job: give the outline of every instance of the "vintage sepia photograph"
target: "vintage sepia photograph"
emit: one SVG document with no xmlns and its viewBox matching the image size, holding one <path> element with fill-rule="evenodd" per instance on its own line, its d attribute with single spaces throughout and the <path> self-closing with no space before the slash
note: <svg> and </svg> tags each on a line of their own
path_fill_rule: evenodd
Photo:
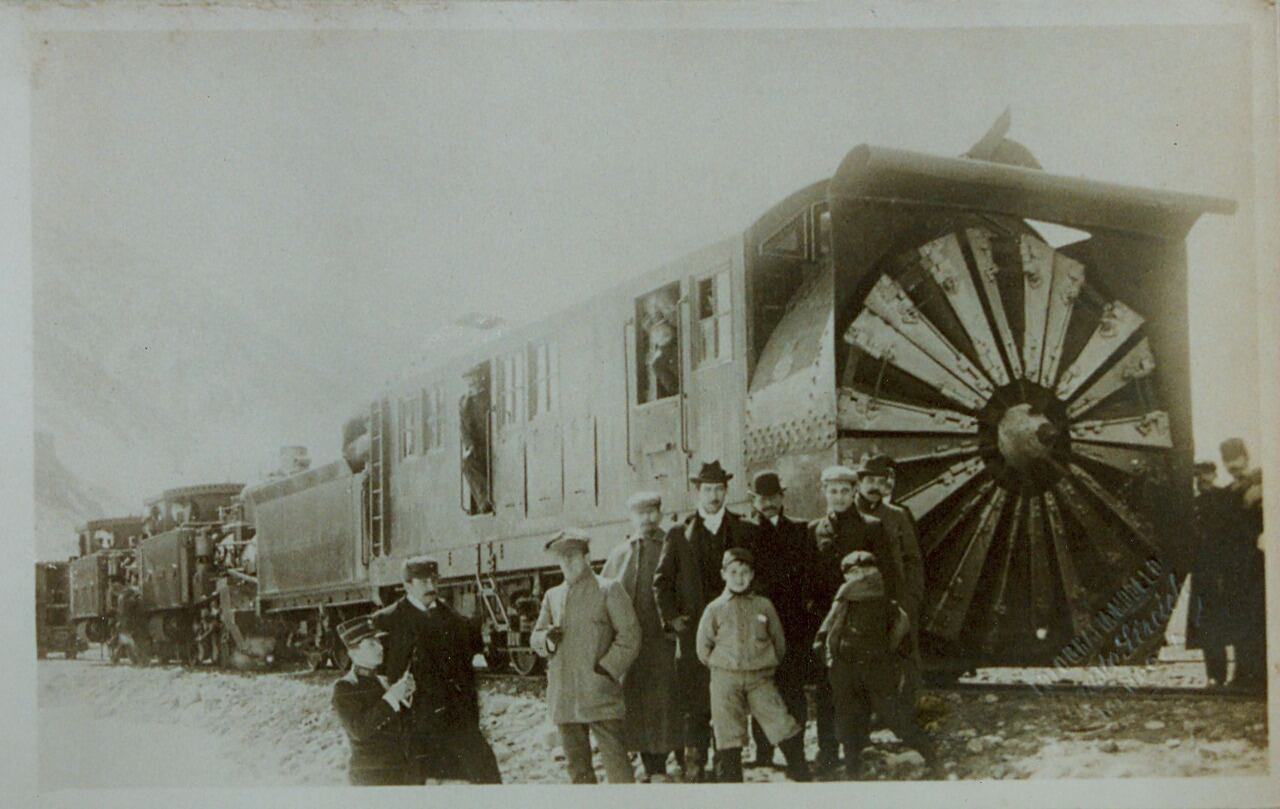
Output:
<svg viewBox="0 0 1280 809">
<path fill-rule="evenodd" d="M 20 568 L 14 690 L 30 709 L 29 752 L 36 799 L 81 802 L 99 790 L 397 787 L 353 795 L 507 801 L 474 785 L 629 784 L 634 802 L 730 800 L 729 784 L 787 784 L 783 797 L 854 801 L 874 782 L 946 790 L 1176 778 L 1159 805 L 1247 805 L 1247 795 L 1193 786 L 1270 776 L 1267 556 L 1263 486 L 1275 487 L 1275 412 L 1275 12 L 1267 3 L 1223 3 L 1221 16 L 1140 4 L 1116 21 L 1064 14 L 1063 5 L 917 4 L 895 11 L 823 4 L 466 3 L 44 6 L 7 16 L 24 110 L 26 258 L 15 261 L 16 379 L 19 521 L 10 541 Z"/>
</svg>

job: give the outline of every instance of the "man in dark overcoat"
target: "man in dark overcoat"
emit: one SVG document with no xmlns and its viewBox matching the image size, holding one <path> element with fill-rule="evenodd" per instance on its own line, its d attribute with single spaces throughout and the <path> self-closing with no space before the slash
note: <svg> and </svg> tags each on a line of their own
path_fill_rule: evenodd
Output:
<svg viewBox="0 0 1280 809">
<path fill-rule="evenodd" d="M 420 784 L 429 777 L 462 779 L 474 783 L 501 783 L 496 759 L 479 726 L 479 701 L 472 659 L 484 649 L 479 627 L 454 611 L 438 597 L 438 564 L 428 557 L 415 557 L 405 560 L 402 570 L 406 595 L 373 615 L 376 628 L 386 632 L 383 674 L 393 682 L 409 669 L 416 683 L 416 691 L 406 719 L 408 737 Z"/>
<path fill-rule="evenodd" d="M 813 662 L 810 648 L 818 623 L 805 604 L 805 584 L 814 563 L 814 545 L 809 541 L 806 523 L 790 519 L 784 513 L 784 489 L 778 472 L 768 470 L 756 473 L 748 487 L 752 498 L 752 513 L 745 521 L 748 527 L 746 542 L 755 559 L 754 590 L 772 602 L 781 623 L 787 651 L 774 674 L 775 683 L 787 709 L 802 727 L 807 723 L 808 711 L 804 686 L 811 676 Z M 753 723 L 753 736 L 756 748 L 756 759 L 748 766 L 769 766 L 773 762 L 774 750 L 759 723 Z"/>
<path fill-rule="evenodd" d="M 729 481 L 732 477 L 717 460 L 704 464 L 698 474 L 690 477 L 697 488 L 699 506 L 696 512 L 667 532 L 653 582 L 655 600 L 664 628 L 676 634 L 677 644 L 676 676 L 682 717 L 682 736 L 684 747 L 684 779 L 690 782 L 702 780 L 711 736 L 710 719 L 710 673 L 697 657 L 696 631 L 704 609 L 723 589 L 720 568 L 724 550 L 733 547 L 745 547 L 747 528 L 742 519 L 725 508 Z"/>
<path fill-rule="evenodd" d="M 922 683 L 922 669 L 919 648 L 919 628 L 924 595 L 924 566 L 914 519 L 908 509 L 888 502 L 886 498 L 891 494 L 895 475 L 895 462 L 889 455 L 871 453 L 863 458 L 857 471 L 858 480 L 855 501 L 860 514 L 880 520 L 891 556 L 880 557 L 882 570 L 891 566 L 890 574 L 898 578 L 897 602 L 908 614 L 910 653 L 903 666 L 907 691 L 904 695 L 904 702 L 914 704 Z"/>
<path fill-rule="evenodd" d="M 1213 461 L 1200 461 L 1195 464 L 1195 494 L 1193 502 L 1195 547 L 1193 557 L 1186 638 L 1186 648 L 1202 650 L 1208 687 L 1215 688 L 1226 686 L 1228 669 L 1227 647 L 1229 643 L 1230 623 L 1229 595 L 1231 588 L 1227 586 L 1227 555 L 1216 534 L 1221 529 L 1223 521 L 1220 512 L 1225 502 L 1223 489 L 1216 485 L 1217 468 Z"/>
<path fill-rule="evenodd" d="M 1238 437 L 1221 442 L 1220 449 L 1224 467 L 1233 480 L 1222 492 L 1223 504 L 1220 514 L 1219 534 L 1233 561 L 1228 583 L 1233 595 L 1233 642 L 1236 664 L 1232 687 L 1249 692 L 1265 694 L 1267 682 L 1265 570 L 1265 554 L 1259 543 L 1263 531 L 1262 470 L 1252 466 L 1245 443 Z"/>
<path fill-rule="evenodd" d="M 819 622 L 825 617 L 843 583 L 842 560 L 855 550 L 868 551 L 880 560 L 894 558 L 880 522 L 873 517 L 861 514 L 856 505 L 856 471 L 846 466 L 836 465 L 826 469 L 820 474 L 827 515 L 808 524 L 809 536 L 814 548 L 814 562 L 808 581 L 806 600 L 811 612 Z M 830 683 L 824 675 L 814 679 L 814 701 L 819 745 L 817 770 L 829 773 L 840 766 L 839 743 L 835 729 L 834 709 Z M 897 600 L 901 582 L 892 565 L 886 565 L 882 572 L 887 598 Z"/>
<path fill-rule="evenodd" d="M 412 675 L 406 671 L 397 683 L 390 683 L 375 672 L 383 660 L 382 633 L 367 614 L 344 622 L 337 629 L 338 637 L 346 647 L 352 663 L 345 675 L 334 683 L 331 703 L 347 735 L 350 749 L 348 778 L 353 785 L 386 786 L 415 784 L 415 775 L 412 758 L 405 742 L 404 719 L 413 694 L 414 682 Z"/>
<path fill-rule="evenodd" d="M 665 535 L 661 527 L 661 495 L 656 492 L 638 492 L 628 502 L 633 529 L 629 537 L 609 553 L 600 575 L 619 582 L 631 601 L 637 615 L 641 634 L 639 655 L 624 677 L 625 717 L 624 725 L 627 750 L 639 753 L 650 782 L 666 781 L 666 763 L 671 752 L 682 747 L 681 718 L 676 686 L 676 646 L 674 637 L 664 631 L 658 613 L 652 585 Z"/>
</svg>

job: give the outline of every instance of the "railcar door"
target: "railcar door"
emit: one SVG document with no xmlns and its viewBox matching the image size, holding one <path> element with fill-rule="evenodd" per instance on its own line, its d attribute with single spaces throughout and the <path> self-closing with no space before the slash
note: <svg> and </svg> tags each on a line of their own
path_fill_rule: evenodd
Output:
<svg viewBox="0 0 1280 809">
<path fill-rule="evenodd" d="M 688 354 L 688 323 L 681 310 L 681 282 L 675 281 L 638 297 L 635 302 L 634 314 L 625 327 L 628 390 L 627 459 L 641 486 L 658 489 L 670 502 L 682 497 L 687 487 L 689 445 L 685 406 Z"/>
<path fill-rule="evenodd" d="M 732 471 L 738 467 L 741 450 L 740 404 L 745 396 L 745 377 L 741 363 L 743 348 L 737 344 L 741 327 L 735 324 L 735 311 L 740 311 L 740 290 L 736 289 L 731 259 L 726 259 L 691 277 L 686 311 L 690 327 L 690 371 L 686 397 L 687 445 L 693 460 L 700 462 L 718 460 Z"/>
</svg>

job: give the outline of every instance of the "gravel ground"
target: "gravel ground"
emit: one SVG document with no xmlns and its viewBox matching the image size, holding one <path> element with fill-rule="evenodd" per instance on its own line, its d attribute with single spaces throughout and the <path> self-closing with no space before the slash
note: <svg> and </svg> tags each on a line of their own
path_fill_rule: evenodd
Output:
<svg viewBox="0 0 1280 809">
<path fill-rule="evenodd" d="M 198 785 L 336 785 L 345 783 L 346 740 L 328 704 L 334 673 L 243 674 L 164 667 L 133 669 L 82 658 L 76 661 L 48 660 L 38 664 L 41 786 L 45 790 L 68 787 Z M 1264 700 L 1214 699 L 1187 687 L 1200 684 L 1199 664 L 1185 660 L 1146 668 L 1112 670 L 1100 676 L 1081 671 L 984 670 L 957 689 L 930 692 L 925 717 L 940 742 L 943 778 L 994 779 L 1265 774 L 1267 737 Z M 566 781 L 558 740 L 546 717 L 537 682 L 492 678 L 482 684 L 482 721 L 507 783 L 562 783 Z M 897 780 L 923 777 L 919 755 L 900 746 L 889 731 L 879 731 L 866 755 L 872 777 Z M 1029 681 L 1046 685 L 1064 681 L 1099 687 L 1042 693 L 1018 685 Z M 1124 685 L 1189 688 L 1187 694 L 1126 694 Z M 784 781 L 779 770 L 748 769 L 747 781 Z M 92 751 L 110 750 L 110 768 L 87 762 L 102 761 Z M 812 721 L 806 731 L 810 756 L 817 751 Z"/>
</svg>

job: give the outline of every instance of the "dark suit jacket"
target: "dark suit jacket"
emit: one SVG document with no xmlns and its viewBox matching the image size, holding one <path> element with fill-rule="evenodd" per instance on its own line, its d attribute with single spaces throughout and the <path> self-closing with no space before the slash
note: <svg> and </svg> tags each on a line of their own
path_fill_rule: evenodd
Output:
<svg viewBox="0 0 1280 809">
<path fill-rule="evenodd" d="M 854 506 L 842 513 L 829 515 L 809 523 L 809 537 L 815 548 L 815 562 L 806 595 L 812 613 L 820 619 L 826 615 L 844 580 L 841 571 L 841 560 L 853 550 L 865 550 L 875 554 L 884 581 L 887 597 L 896 601 L 901 588 L 899 575 L 893 563 L 894 555 L 879 520 L 862 514 Z"/>
<path fill-rule="evenodd" d="M 807 525 L 781 514 L 776 527 L 760 514 L 753 514 L 743 521 L 747 529 L 746 545 L 753 553 L 755 560 L 754 591 L 767 597 L 773 604 L 782 625 L 787 651 L 777 673 L 779 681 L 793 675 L 801 679 L 810 668 L 810 649 L 817 626 L 817 619 L 806 607 L 806 588 L 816 560 L 816 550 L 808 535 Z"/>
<path fill-rule="evenodd" d="M 403 708 L 398 713 L 382 697 L 386 690 L 376 677 L 349 670 L 346 675 L 334 683 L 332 705 L 347 734 L 350 747 L 349 773 L 352 784 L 411 784 L 409 749 L 404 738 Z"/>
<path fill-rule="evenodd" d="M 374 624 L 385 631 L 383 673 L 392 682 L 398 680 L 407 667 L 413 672 L 416 686 L 412 704 L 408 710 L 409 729 L 414 733 L 425 734 L 477 724 L 479 716 L 477 685 L 472 658 L 484 648 L 479 627 L 456 613 L 442 601 L 438 601 L 424 613 L 403 597 L 393 604 L 374 614 Z"/>
<path fill-rule="evenodd" d="M 677 634 L 677 656 L 679 660 L 696 662 L 696 630 L 706 604 L 719 595 L 724 586 L 719 574 L 723 551 L 729 547 L 746 547 L 747 526 L 738 515 L 727 511 L 716 534 L 710 534 L 697 512 L 667 532 L 654 576 L 653 587 L 658 613 L 664 627 L 669 629 L 676 618 L 682 616 L 688 619 L 684 632 Z"/>
<path fill-rule="evenodd" d="M 903 507 L 881 501 L 873 507 L 859 499 L 857 506 L 863 514 L 880 520 L 885 533 L 901 587 L 898 602 L 908 614 L 914 628 L 918 627 L 924 594 L 924 569 L 915 522 L 909 510 Z"/>
</svg>

